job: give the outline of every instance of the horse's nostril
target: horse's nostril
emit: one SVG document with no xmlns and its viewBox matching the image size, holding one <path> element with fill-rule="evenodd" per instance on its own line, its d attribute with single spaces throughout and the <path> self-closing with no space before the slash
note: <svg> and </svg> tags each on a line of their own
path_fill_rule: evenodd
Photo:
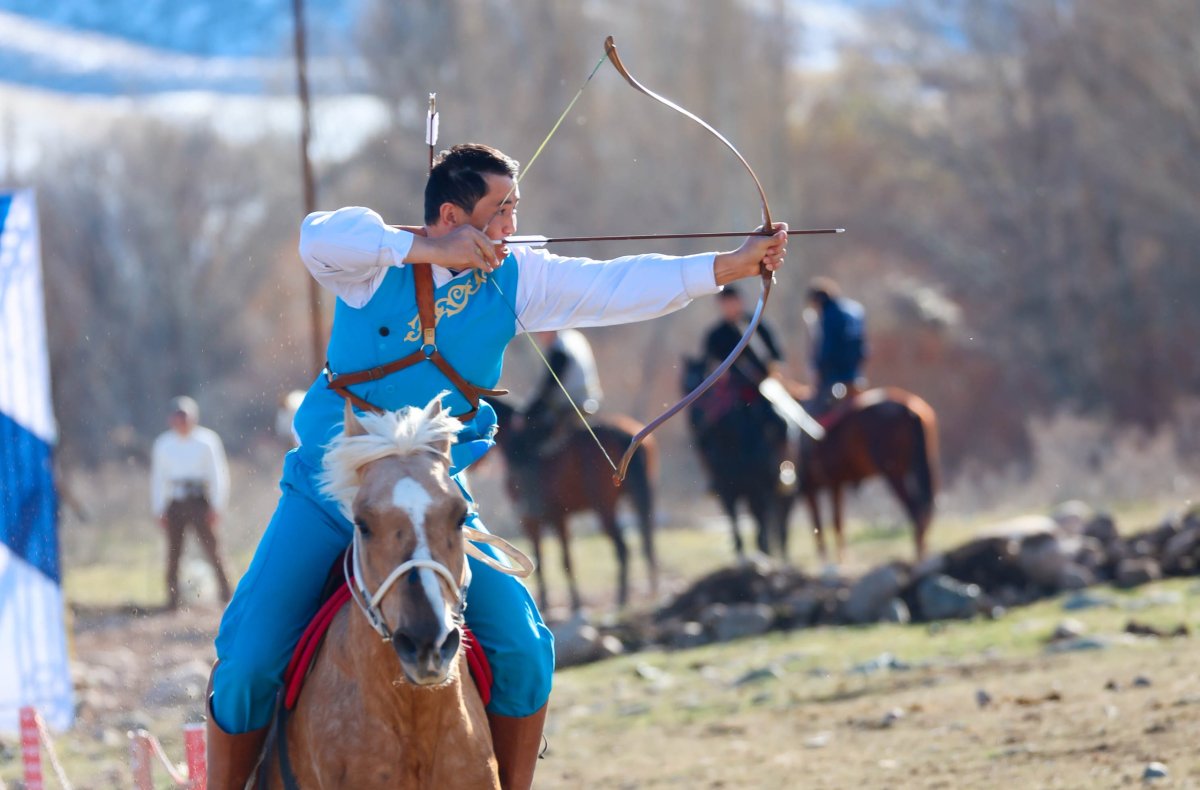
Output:
<svg viewBox="0 0 1200 790">
<path fill-rule="evenodd" d="M 461 629 L 455 627 L 447 636 L 439 650 L 439 654 L 443 662 L 447 662 L 453 658 L 458 652 L 461 644 Z"/>
<path fill-rule="evenodd" d="M 401 632 L 397 632 L 392 635 L 392 641 L 394 649 L 400 658 L 405 660 L 412 661 L 416 660 L 420 649 L 416 642 Z"/>
</svg>

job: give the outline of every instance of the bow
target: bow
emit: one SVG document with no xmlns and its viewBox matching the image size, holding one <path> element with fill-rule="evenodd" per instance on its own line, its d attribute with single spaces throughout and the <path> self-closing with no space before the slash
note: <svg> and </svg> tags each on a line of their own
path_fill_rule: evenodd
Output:
<svg viewBox="0 0 1200 790">
<path fill-rule="evenodd" d="M 605 40 L 604 55 L 593 69 L 514 182 L 510 195 L 515 191 L 520 181 L 528 172 L 605 60 L 610 61 L 626 82 L 636 90 L 692 120 L 718 139 L 735 155 L 752 179 L 762 206 L 763 228 L 750 234 L 772 235 L 774 227 L 768 202 L 760 181 L 744 157 L 730 141 L 708 123 L 687 109 L 647 88 L 634 78 L 619 56 L 613 37 L 609 36 Z M 614 484 L 620 485 L 639 446 L 660 426 L 703 394 L 727 371 L 747 345 L 758 327 L 774 281 L 773 275 L 763 267 L 761 278 L 762 288 L 758 302 L 747 327 L 735 348 L 698 386 L 672 407 L 651 421 L 635 435 L 618 464 L 614 464 L 600 443 L 586 418 L 568 394 L 568 399 L 614 470 Z M 822 229 L 810 231 L 794 231 L 798 234 L 840 233 L 843 229 Z M 543 239 L 536 238 L 534 244 L 556 241 L 575 241 L 590 240 L 583 238 Z M 678 238 L 721 234 L 673 234 L 665 237 Z M 538 346 L 532 345 L 549 367 Z M 525 239 L 514 239 L 516 243 L 531 243 Z M 488 278 L 498 290 L 495 280 Z"/>
<path fill-rule="evenodd" d="M 635 435 L 622 457 L 614 475 L 614 484 L 620 485 L 638 448 L 652 432 L 680 411 L 690 405 L 715 383 L 731 366 L 750 341 L 760 322 L 774 281 L 773 275 L 764 268 L 761 275 L 762 288 L 757 305 L 747 327 L 738 343 L 729 355 L 693 390 L 682 399 L 650 422 Z M 605 52 L 608 59 L 630 86 L 641 93 L 694 121 L 722 142 L 738 159 L 752 179 L 762 205 L 763 232 L 771 232 L 774 227 L 768 202 L 760 181 L 744 157 L 730 141 L 703 119 L 672 101 L 647 88 L 634 78 L 620 58 L 613 37 L 609 35 L 605 42 Z"/>
</svg>

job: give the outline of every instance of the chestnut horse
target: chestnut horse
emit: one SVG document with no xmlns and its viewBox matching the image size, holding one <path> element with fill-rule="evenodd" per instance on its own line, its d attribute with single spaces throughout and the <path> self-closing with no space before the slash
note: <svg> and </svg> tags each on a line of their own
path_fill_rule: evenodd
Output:
<svg viewBox="0 0 1200 790">
<path fill-rule="evenodd" d="M 614 486 L 607 464 L 592 437 L 583 426 L 574 427 L 541 443 L 549 429 L 538 424 L 538 415 L 521 415 L 512 405 L 491 398 L 499 423 L 498 443 L 508 466 L 506 485 L 518 512 L 524 531 L 533 543 L 541 608 L 547 608 L 547 590 L 542 569 L 542 526 L 547 523 L 560 538 L 564 571 L 567 577 L 572 610 L 578 612 L 582 605 L 571 558 L 568 516 L 573 513 L 595 511 L 602 529 L 614 544 L 618 565 L 618 604 L 623 607 L 628 603 L 628 549 L 616 514 L 620 497 L 628 495 L 635 510 L 652 590 L 657 591 L 657 561 L 654 543 L 653 480 L 656 471 L 657 449 L 652 437 L 648 438 L 635 454 L 622 487 Z M 611 459 L 618 459 L 642 426 L 626 416 L 608 415 L 593 425 L 594 433 Z"/>
<path fill-rule="evenodd" d="M 882 476 L 901 503 L 913 526 L 917 559 L 924 558 L 926 550 L 926 536 L 932 517 L 937 484 L 936 473 L 938 450 L 937 423 L 934 411 L 923 399 L 902 389 L 889 387 L 865 391 L 836 406 L 820 420 L 827 425 L 825 437 L 818 442 L 805 438 L 800 447 L 798 488 L 807 500 L 820 559 L 826 563 L 828 558 L 817 496 L 825 488 L 830 491 L 838 562 L 844 558 L 845 544 L 843 529 L 843 489 L 875 476 Z"/>
<path fill-rule="evenodd" d="M 500 788 L 484 702 L 467 674 L 462 642 L 464 595 L 470 571 L 463 552 L 478 557 L 483 553 L 468 541 L 503 542 L 465 526 L 470 506 L 448 473 L 450 445 L 462 425 L 435 401 L 427 407 L 356 417 L 348 408 L 344 431 L 328 446 L 321 489 L 336 500 L 356 527 L 347 561 L 355 607 L 343 607 L 335 616 L 293 712 L 277 721 L 277 755 L 267 753 L 262 769 L 268 787 L 303 788 Z"/>
</svg>

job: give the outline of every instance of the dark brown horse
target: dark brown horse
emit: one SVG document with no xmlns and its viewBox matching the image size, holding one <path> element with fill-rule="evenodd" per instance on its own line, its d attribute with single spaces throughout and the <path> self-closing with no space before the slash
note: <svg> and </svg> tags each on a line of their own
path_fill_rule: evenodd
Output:
<svg viewBox="0 0 1200 790">
<path fill-rule="evenodd" d="M 612 540 L 618 563 L 618 603 L 624 607 L 628 601 L 628 549 L 616 514 L 620 497 L 628 495 L 635 510 L 652 589 L 657 592 L 657 561 L 654 542 L 653 480 L 656 474 L 657 450 L 651 437 L 636 452 L 622 487 L 613 485 L 610 469 L 594 440 L 582 425 L 570 427 L 562 433 L 546 437 L 536 415 L 521 415 L 511 405 L 491 398 L 499 422 L 498 444 L 508 465 L 506 486 L 518 511 L 522 527 L 533 544 L 541 607 L 548 606 L 542 559 L 542 529 L 548 524 L 560 539 L 563 561 L 573 612 L 582 608 L 572 563 L 568 516 L 574 513 L 594 511 L 605 534 Z M 641 426 L 629 418 L 609 414 L 593 424 L 593 430 L 610 458 L 619 458 Z"/>
<path fill-rule="evenodd" d="M 765 555 L 774 553 L 784 560 L 787 554 L 787 520 L 793 499 L 780 482 L 781 466 L 788 456 L 786 425 L 757 393 L 749 397 L 730 376 L 725 376 L 689 408 L 689 419 L 696 448 L 707 476 L 709 489 L 716 497 L 729 520 L 735 553 L 739 559 L 745 557 L 745 547 L 738 521 L 739 506 L 744 505 L 756 523 L 756 550 Z M 694 389 L 705 376 L 704 360 L 685 359 L 683 386 L 685 392 Z"/>
<path fill-rule="evenodd" d="M 937 484 L 936 476 L 938 445 L 936 416 L 929 404 L 919 397 L 900 388 L 877 388 L 858 394 L 823 417 L 822 422 L 827 425 L 826 435 L 821 441 L 804 440 L 799 453 L 799 490 L 807 501 L 812 519 L 819 556 L 824 563 L 827 555 L 817 494 L 826 489 L 830 491 L 838 561 L 842 561 L 845 551 L 843 524 L 843 490 L 848 485 L 853 486 L 869 478 L 882 476 L 901 503 L 913 526 L 917 558 L 923 558 L 926 550 L 926 536 L 932 518 Z"/>
</svg>

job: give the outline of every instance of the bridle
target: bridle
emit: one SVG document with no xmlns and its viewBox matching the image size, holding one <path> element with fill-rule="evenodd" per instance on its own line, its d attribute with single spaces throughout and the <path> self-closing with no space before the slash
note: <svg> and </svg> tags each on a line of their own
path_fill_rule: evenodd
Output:
<svg viewBox="0 0 1200 790">
<path fill-rule="evenodd" d="M 464 580 L 460 583 L 446 565 L 436 560 L 411 558 L 395 567 L 372 593 L 367 583 L 361 562 L 362 546 L 362 531 L 356 524 L 350 550 L 343 555 L 343 570 L 351 596 L 372 627 L 384 642 L 391 642 L 396 633 L 388 624 L 380 605 L 387 592 L 403 577 L 411 572 L 426 569 L 433 571 L 448 588 L 454 601 L 452 616 L 456 623 L 461 623 L 466 606 L 466 595 L 471 579 L 470 564 L 464 564 Z M 462 529 L 465 554 L 504 574 L 526 579 L 533 571 L 533 563 L 525 554 L 500 537 L 464 525 Z M 483 543 L 493 546 L 517 564 L 516 569 L 494 559 L 474 543 Z"/>
</svg>

